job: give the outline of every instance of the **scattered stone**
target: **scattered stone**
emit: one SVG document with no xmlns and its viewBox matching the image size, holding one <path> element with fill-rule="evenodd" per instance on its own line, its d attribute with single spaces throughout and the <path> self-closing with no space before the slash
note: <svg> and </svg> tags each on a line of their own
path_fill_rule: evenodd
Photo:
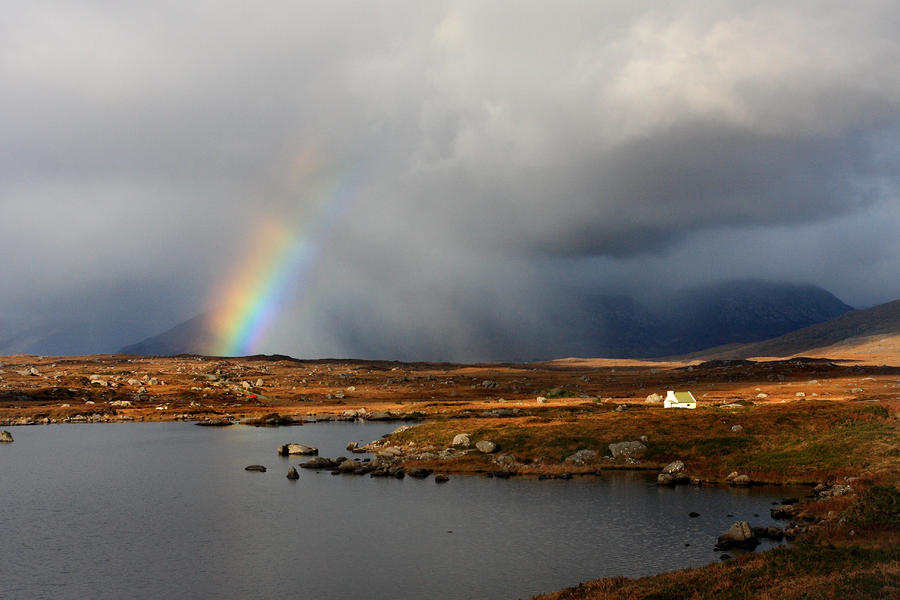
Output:
<svg viewBox="0 0 900 600">
<path fill-rule="evenodd" d="M 675 460 L 670 463 L 662 469 L 662 473 L 666 474 L 673 475 L 684 472 L 684 463 L 679 460 Z"/>
<path fill-rule="evenodd" d="M 581 466 L 587 462 L 597 457 L 597 452 L 590 449 L 582 449 L 571 455 L 565 458 L 565 462 Z"/>
<path fill-rule="evenodd" d="M 222 427 L 229 426 L 234 424 L 232 420 L 226 419 L 220 419 L 210 419 L 196 422 L 195 425 L 199 426 L 212 427 Z"/>
<path fill-rule="evenodd" d="M 854 387 L 856 388 L 851 389 L 851 393 L 856 394 L 862 393 L 864 392 L 863 388 L 858 387 Z"/>
<path fill-rule="evenodd" d="M 291 443 L 287 444 L 283 444 L 277 448 L 277 453 L 282 456 L 293 455 L 318 455 L 318 450 L 317 448 L 297 443 Z"/>
<path fill-rule="evenodd" d="M 132 405 L 131 401 L 125 400 L 116 400 L 109 402 L 110 406 L 117 407 L 131 407 Z"/>
<path fill-rule="evenodd" d="M 14 439 L 9 431 L 4 430 L 0 432 L 0 443 L 13 443 Z"/>
<path fill-rule="evenodd" d="M 488 454 L 496 452 L 498 448 L 497 444 L 489 440 L 481 440 L 475 444 L 476 448 L 480 451 Z"/>
<path fill-rule="evenodd" d="M 470 437 L 468 433 L 462 433 L 455 435 L 452 441 L 452 446 L 469 447 L 471 443 Z"/>
<path fill-rule="evenodd" d="M 799 398 L 801 398 L 805 397 L 805 393 L 803 392 L 796 392 L 795 396 Z"/>
<path fill-rule="evenodd" d="M 488 389 L 495 389 L 499 386 L 498 382 L 491 380 L 483 380 L 481 384 L 483 388 Z"/>
<path fill-rule="evenodd" d="M 266 467 L 262 465 L 250 465 L 244 468 L 247 471 L 262 472 L 266 472 Z"/>
<path fill-rule="evenodd" d="M 745 521 L 737 521 L 726 532 L 718 537 L 715 549 L 720 550 L 730 549 L 735 547 L 749 549 L 755 548 L 758 544 L 758 540 L 754 535 L 749 523 Z"/>
<path fill-rule="evenodd" d="M 618 412 L 623 412 L 627 410 L 628 408 L 629 407 L 625 404 L 619 404 L 618 406 L 617 404 L 615 411 Z"/>
<path fill-rule="evenodd" d="M 315 456 L 304 463 L 300 464 L 300 468 L 315 469 L 333 469 L 339 465 L 335 460 L 323 457 Z"/>
<path fill-rule="evenodd" d="M 743 426 L 739 425 L 735 425 L 731 427 L 731 431 L 737 433 L 742 431 L 743 430 Z"/>
<path fill-rule="evenodd" d="M 613 457 L 613 458 L 626 457 L 634 455 L 641 454 L 647 450 L 647 448 L 641 441 L 624 441 L 615 443 L 609 444 L 609 449 Z"/>
<path fill-rule="evenodd" d="M 264 382 L 263 379 L 259 378 L 258 378 L 255 383 L 255 387 L 262 387 L 264 386 Z"/>
<path fill-rule="evenodd" d="M 764 393 L 760 393 L 755 396 L 759 399 L 764 399 L 768 398 L 768 394 Z"/>
<path fill-rule="evenodd" d="M 286 476 L 287 478 L 291 480 L 295 480 L 299 479 L 299 473 L 294 466 L 291 466 Z"/>
</svg>

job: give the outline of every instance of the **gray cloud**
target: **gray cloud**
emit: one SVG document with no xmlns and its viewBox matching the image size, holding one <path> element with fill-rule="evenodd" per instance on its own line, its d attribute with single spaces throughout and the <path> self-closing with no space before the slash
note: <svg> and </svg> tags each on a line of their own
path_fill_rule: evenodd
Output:
<svg viewBox="0 0 900 600">
<path fill-rule="evenodd" d="M 278 219 L 316 242 L 316 267 L 299 280 L 265 351 L 317 354 L 390 353 L 399 346 L 456 358 L 515 342 L 517 326 L 536 331 L 572 289 L 643 293 L 670 284 L 746 276 L 814 282 L 861 306 L 900 297 L 891 269 L 900 262 L 900 249 L 887 228 L 897 222 L 900 124 L 900 45 L 893 26 L 900 14 L 892 2 L 838 3 L 685 3 L 618 6 L 532 3 L 406 2 L 372 5 L 345 3 L 153 3 L 145 8 L 47 1 L 9 8 L 0 27 L 0 210 L 0 278 L 5 282 L 0 315 L 38 321 L 62 315 L 101 322 L 113 310 L 135 325 L 128 335 L 149 334 L 206 309 L 217 301 L 214 293 L 248 254 L 260 219 Z M 340 184 L 349 189 L 341 218 L 322 219 Z"/>
</svg>

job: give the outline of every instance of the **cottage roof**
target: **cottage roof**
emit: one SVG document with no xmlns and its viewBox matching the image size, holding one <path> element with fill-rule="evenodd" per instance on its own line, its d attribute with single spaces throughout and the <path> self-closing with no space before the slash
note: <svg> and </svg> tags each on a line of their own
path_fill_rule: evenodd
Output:
<svg viewBox="0 0 900 600">
<path fill-rule="evenodd" d="M 676 402 L 681 403 L 695 403 L 696 401 L 690 392 L 674 392 Z"/>
</svg>

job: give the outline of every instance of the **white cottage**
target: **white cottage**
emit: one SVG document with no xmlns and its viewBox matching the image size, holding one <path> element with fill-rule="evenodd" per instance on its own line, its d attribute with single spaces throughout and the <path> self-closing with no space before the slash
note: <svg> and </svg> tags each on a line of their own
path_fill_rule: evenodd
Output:
<svg viewBox="0 0 900 600">
<path fill-rule="evenodd" d="M 664 400 L 664 408 L 679 408 L 696 409 L 696 400 L 690 392 L 676 392 L 669 390 Z"/>
</svg>

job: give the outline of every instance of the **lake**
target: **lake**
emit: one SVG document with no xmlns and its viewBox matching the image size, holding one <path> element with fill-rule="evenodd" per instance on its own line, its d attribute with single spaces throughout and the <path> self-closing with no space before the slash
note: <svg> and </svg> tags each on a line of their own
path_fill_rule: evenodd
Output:
<svg viewBox="0 0 900 600">
<path fill-rule="evenodd" d="M 344 448 L 348 440 L 370 441 L 395 428 L 392 424 L 327 423 L 288 428 L 202 428 L 186 422 L 8 427 L 16 441 L 0 447 L 0 598 L 281 598 L 338 599 L 349 598 L 516 599 L 604 576 L 639 576 L 715 562 L 720 554 L 712 550 L 716 537 L 738 519 L 767 526 L 772 502 L 797 490 L 778 488 L 722 489 L 692 487 L 658 488 L 649 473 L 629 472 L 569 480 L 491 479 L 475 476 L 451 476 L 450 482 L 330 474 L 300 469 L 300 480 L 288 481 L 286 471 L 306 458 L 276 456 L 276 446 L 294 441 L 319 447 L 321 456 L 350 455 Z M 269 467 L 266 473 L 246 472 L 243 467 L 258 463 Z"/>
</svg>

